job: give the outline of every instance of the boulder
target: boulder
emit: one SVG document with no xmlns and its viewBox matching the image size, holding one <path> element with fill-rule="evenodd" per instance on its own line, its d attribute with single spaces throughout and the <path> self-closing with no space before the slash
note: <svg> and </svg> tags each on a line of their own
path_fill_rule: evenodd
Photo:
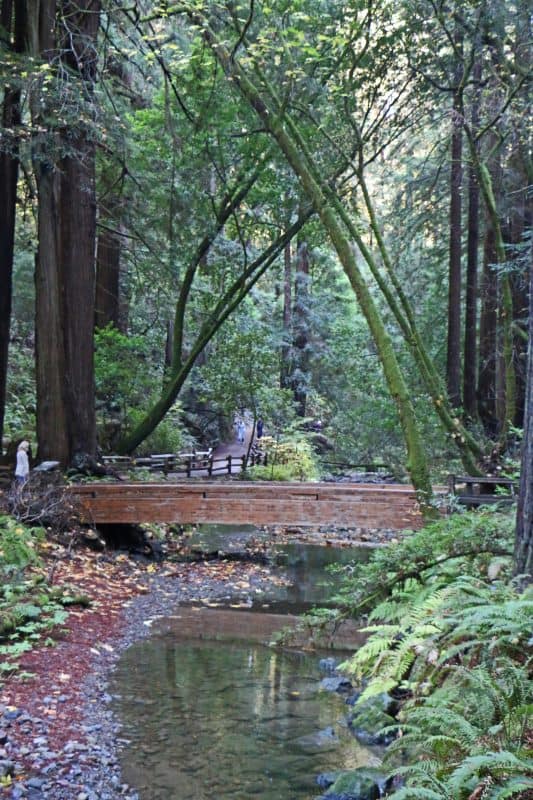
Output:
<svg viewBox="0 0 533 800">
<path fill-rule="evenodd" d="M 345 676 L 334 676 L 323 678 L 319 687 L 326 691 L 341 693 L 348 692 L 353 688 L 351 683 Z"/>
<path fill-rule="evenodd" d="M 384 775 L 378 770 L 371 768 L 360 768 L 341 773 L 325 794 L 326 800 L 378 800 L 381 796 L 386 783 Z"/>
<path fill-rule="evenodd" d="M 395 704 L 394 700 L 388 694 L 384 693 L 370 699 L 363 703 L 355 706 L 354 710 L 348 717 L 348 726 L 357 739 L 364 745 L 389 745 L 395 738 L 394 733 L 381 734 L 381 730 L 395 723 L 393 715 Z"/>
</svg>

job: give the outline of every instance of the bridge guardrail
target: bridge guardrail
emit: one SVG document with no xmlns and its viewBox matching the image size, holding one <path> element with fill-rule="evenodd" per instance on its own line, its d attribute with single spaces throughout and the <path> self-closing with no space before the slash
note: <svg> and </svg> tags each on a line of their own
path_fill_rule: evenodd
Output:
<svg viewBox="0 0 533 800">
<path fill-rule="evenodd" d="M 244 471 L 248 465 L 253 466 L 257 464 L 267 465 L 268 461 L 266 454 L 252 451 L 248 460 L 245 452 L 238 456 L 230 454 L 218 458 L 214 456 L 212 448 L 204 451 L 194 451 L 190 453 L 170 453 L 136 457 L 112 455 L 103 456 L 102 460 L 104 464 L 128 470 L 147 469 L 154 472 L 173 473 L 190 477 L 196 474 L 213 477 Z"/>
</svg>

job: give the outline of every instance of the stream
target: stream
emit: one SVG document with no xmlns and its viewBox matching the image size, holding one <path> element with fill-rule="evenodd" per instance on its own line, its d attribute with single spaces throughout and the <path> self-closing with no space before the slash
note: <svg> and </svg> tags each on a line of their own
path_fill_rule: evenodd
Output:
<svg viewBox="0 0 533 800">
<path fill-rule="evenodd" d="M 258 600 L 252 599 L 245 609 L 233 609 L 231 597 L 219 608 L 201 608 L 191 603 L 172 610 L 151 637 L 135 644 L 123 654 L 112 679 L 113 708 L 122 725 L 121 740 L 125 745 L 120 758 L 124 779 L 138 791 L 140 800 L 241 800 L 256 797 L 265 800 L 311 800 L 321 795 L 316 776 L 331 771 L 378 765 L 383 748 L 359 744 L 346 725 L 346 695 L 324 690 L 321 683 L 327 674 L 320 653 L 267 647 L 274 633 L 316 603 L 323 603 L 329 592 L 326 584 L 332 580 L 325 569 L 330 563 L 346 563 L 369 556 L 366 549 L 324 547 L 310 544 L 290 543 L 275 546 L 270 555 L 284 581 Z M 252 529 L 225 530 L 208 526 L 198 534 L 194 546 L 240 550 L 250 536 L 256 540 L 260 533 Z"/>
</svg>

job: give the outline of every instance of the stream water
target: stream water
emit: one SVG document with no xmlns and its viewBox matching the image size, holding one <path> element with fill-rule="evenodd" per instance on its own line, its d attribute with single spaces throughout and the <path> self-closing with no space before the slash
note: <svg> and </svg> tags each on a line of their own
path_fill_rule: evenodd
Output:
<svg viewBox="0 0 533 800">
<path fill-rule="evenodd" d="M 141 800 L 241 800 L 257 797 L 263 800 L 309 800 L 320 795 L 315 776 L 323 772 L 379 763 L 380 748 L 362 747 L 350 733 L 345 723 L 347 708 L 344 697 L 321 689 L 320 655 L 269 648 L 263 644 L 286 619 L 286 614 L 296 613 L 325 598 L 326 565 L 339 560 L 346 561 L 367 557 L 367 552 L 339 550 L 311 545 L 293 544 L 277 547 L 274 557 L 290 580 L 289 586 L 277 587 L 270 598 L 262 597 L 261 608 L 246 610 L 177 608 L 158 634 L 131 647 L 121 659 L 113 679 L 114 709 L 122 724 L 121 737 L 128 742 L 121 757 L 124 780 L 137 789 Z M 256 534 L 249 531 L 237 531 L 237 537 Z"/>
</svg>

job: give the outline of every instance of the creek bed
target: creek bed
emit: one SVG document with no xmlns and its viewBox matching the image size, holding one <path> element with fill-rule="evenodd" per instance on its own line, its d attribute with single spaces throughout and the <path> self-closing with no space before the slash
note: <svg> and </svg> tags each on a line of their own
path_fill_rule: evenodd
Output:
<svg viewBox="0 0 533 800">
<path fill-rule="evenodd" d="M 382 748 L 361 746 L 347 728 L 345 696 L 322 690 L 318 653 L 266 647 L 275 632 L 295 619 L 294 615 L 325 599 L 326 564 L 368 557 L 366 551 L 351 551 L 297 544 L 279 545 L 270 555 L 286 579 L 267 596 L 249 598 L 248 603 L 231 596 L 222 599 L 222 607 L 180 606 L 155 623 L 153 636 L 130 647 L 122 657 L 113 676 L 110 691 L 114 699 L 113 708 L 122 725 L 121 738 L 125 745 L 120 758 L 124 780 L 137 790 L 140 800 L 244 800 L 255 797 L 265 800 L 309 800 L 321 794 L 315 778 L 319 773 L 379 764 Z M 242 536 L 257 537 L 257 531 L 240 531 L 236 535 L 242 545 Z"/>
</svg>

